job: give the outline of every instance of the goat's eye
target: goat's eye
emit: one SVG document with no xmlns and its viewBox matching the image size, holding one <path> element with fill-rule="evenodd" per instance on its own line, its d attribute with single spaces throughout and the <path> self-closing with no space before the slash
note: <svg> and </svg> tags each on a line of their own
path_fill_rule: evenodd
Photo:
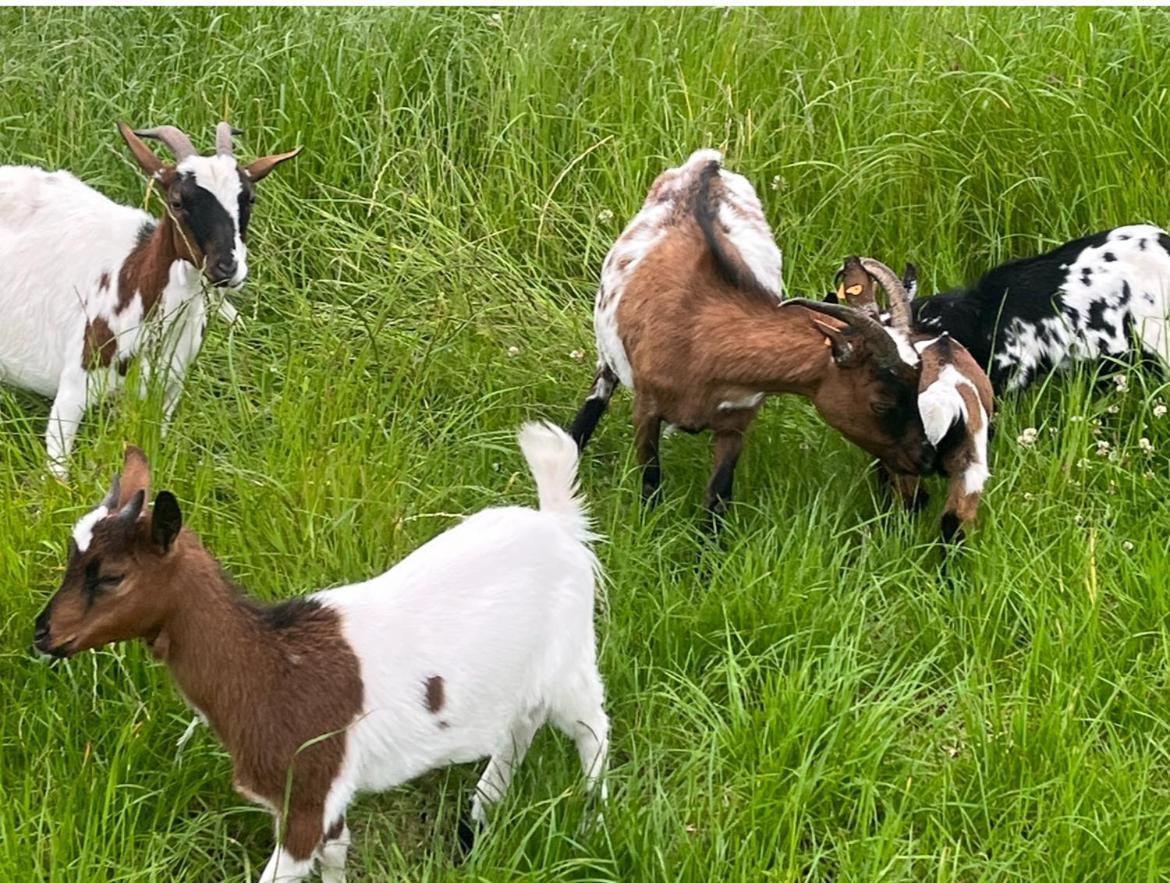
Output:
<svg viewBox="0 0 1170 883">
<path fill-rule="evenodd" d="M 894 410 L 894 406 L 892 403 L 881 401 L 876 401 L 871 404 L 871 409 L 874 414 L 878 416 L 884 416 L 890 413 Z"/>
<path fill-rule="evenodd" d="M 169 201 L 170 208 L 176 211 L 182 210 L 183 206 L 182 201 L 180 197 L 172 197 Z"/>
</svg>

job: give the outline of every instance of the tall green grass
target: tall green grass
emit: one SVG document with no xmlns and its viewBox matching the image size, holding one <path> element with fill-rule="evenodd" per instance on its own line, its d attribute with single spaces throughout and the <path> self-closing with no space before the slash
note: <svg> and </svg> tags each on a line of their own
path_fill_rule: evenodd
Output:
<svg viewBox="0 0 1170 883">
<path fill-rule="evenodd" d="M 46 477 L 41 438 L 49 403 L 8 388 L 0 390 L 0 879 L 15 881 L 239 881 L 256 877 L 272 846 L 269 818 L 230 791 L 230 761 L 205 730 L 176 751 L 189 712 L 141 646 L 115 647 L 48 670 L 26 655 L 33 619 L 59 581 L 69 526 L 101 496 L 128 439 L 142 443 L 206 543 L 256 595 L 268 599 L 371 576 L 476 508 L 535 497 L 511 436 L 526 417 L 568 421 L 590 381 L 592 296 L 601 258 L 657 173 L 699 146 L 716 146 L 757 185 L 784 252 L 789 291 L 819 294 L 846 253 L 919 263 L 925 289 L 951 286 L 1000 261 L 1120 222 L 1168 223 L 1170 20 L 1163 10 L 1068 9 L 350 10 L 0 10 L 0 161 L 69 168 L 116 198 L 141 204 L 146 190 L 112 124 L 179 123 L 206 146 L 220 117 L 246 130 L 239 152 L 254 155 L 305 144 L 305 153 L 261 185 L 242 328 L 213 327 L 168 437 L 160 441 L 157 408 L 126 396 L 94 412 L 83 426 L 68 487 Z M 619 396 L 582 464 L 583 486 L 602 533 L 606 586 L 598 624 L 614 732 L 611 799 L 602 829 L 578 831 L 584 808 L 572 746 L 542 733 L 470 863 L 454 867 L 454 821 L 477 770 L 457 767 L 354 805 L 350 880 L 1160 880 L 1170 876 L 1170 595 L 1167 590 L 1170 421 L 1153 410 L 1170 392 L 1156 375 L 1131 375 L 1128 392 L 1097 389 L 1084 371 L 1001 403 L 987 503 L 949 586 L 937 574 L 936 506 L 918 520 L 889 509 L 865 479 L 867 461 L 796 400 L 773 401 L 752 431 L 727 529 L 715 550 L 697 532 L 709 440 L 677 435 L 664 446 L 665 503 L 643 512 L 632 472 L 628 397 Z M 1026 426 L 1041 430 L 1032 447 L 1015 441 Z"/>
</svg>

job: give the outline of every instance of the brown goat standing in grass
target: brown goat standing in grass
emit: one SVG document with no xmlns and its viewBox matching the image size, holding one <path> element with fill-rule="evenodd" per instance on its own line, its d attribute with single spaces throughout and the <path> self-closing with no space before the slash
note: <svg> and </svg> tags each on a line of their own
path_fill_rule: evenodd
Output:
<svg viewBox="0 0 1170 883">
<path fill-rule="evenodd" d="M 667 170 L 655 181 L 644 204 L 606 256 L 595 306 L 598 364 L 593 386 L 569 431 L 583 449 L 599 421 L 619 381 L 634 391 L 635 445 L 643 474 L 642 495 L 651 499 L 660 484 L 659 437 L 663 421 L 693 433 L 710 428 L 715 437 L 715 468 L 705 496 L 711 514 L 722 514 L 731 495 L 734 470 L 745 432 L 768 394 L 792 393 L 808 398 L 831 426 L 900 473 L 927 470 L 934 459 L 917 410 L 919 371 L 916 354 L 871 316 L 849 307 L 799 299 L 780 300 L 780 256 L 754 190 L 744 177 L 724 170 L 717 151 L 696 151 L 681 168 Z"/>
</svg>

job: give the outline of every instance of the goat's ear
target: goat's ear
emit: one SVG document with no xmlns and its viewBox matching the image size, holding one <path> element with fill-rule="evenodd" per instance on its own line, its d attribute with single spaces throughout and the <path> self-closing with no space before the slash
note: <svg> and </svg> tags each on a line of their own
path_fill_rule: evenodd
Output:
<svg viewBox="0 0 1170 883">
<path fill-rule="evenodd" d="M 855 351 L 853 345 L 848 339 L 843 332 L 814 318 L 813 323 L 824 336 L 831 347 L 834 360 L 839 366 L 846 366 L 852 363 Z"/>
<path fill-rule="evenodd" d="M 287 153 L 272 155 L 257 159 L 244 167 L 244 171 L 253 182 L 257 182 L 263 179 L 280 164 L 295 157 L 300 153 L 302 148 L 299 147 Z"/>
<path fill-rule="evenodd" d="M 157 495 L 153 506 L 151 527 L 152 539 L 164 552 L 168 552 L 182 525 L 182 514 L 176 498 L 171 492 L 163 490 Z"/>
<path fill-rule="evenodd" d="M 131 128 L 124 122 L 118 121 L 118 128 L 139 165 L 147 175 L 158 177 L 166 167 L 166 166 Z"/>
<path fill-rule="evenodd" d="M 903 286 L 912 297 L 917 286 L 918 272 L 916 265 L 912 263 L 908 262 L 905 267 L 902 280 Z"/>
<path fill-rule="evenodd" d="M 148 496 L 150 485 L 150 471 L 148 461 L 143 451 L 135 445 L 127 445 L 125 449 L 123 467 L 119 482 L 119 497 L 117 505 L 120 510 L 122 508 L 141 490 L 144 497 Z"/>
</svg>

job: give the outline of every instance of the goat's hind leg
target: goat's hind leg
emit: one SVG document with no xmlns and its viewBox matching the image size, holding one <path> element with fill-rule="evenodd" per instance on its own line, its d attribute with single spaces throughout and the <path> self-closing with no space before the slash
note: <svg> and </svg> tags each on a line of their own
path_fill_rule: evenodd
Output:
<svg viewBox="0 0 1170 883">
<path fill-rule="evenodd" d="M 465 856 L 473 848 L 476 836 L 487 824 L 487 808 L 496 804 L 503 797 L 510 785 L 515 767 L 522 761 L 541 722 L 536 716 L 526 716 L 515 721 L 510 729 L 509 737 L 491 756 L 472 797 L 469 817 L 460 818 L 458 833 L 461 852 Z"/>
<path fill-rule="evenodd" d="M 659 456 L 659 449 L 662 419 L 649 399 L 644 394 L 636 394 L 634 406 L 635 436 L 635 446 L 637 459 L 642 472 L 641 496 L 644 504 L 652 506 L 657 503 L 661 484 L 661 468 Z"/>
<path fill-rule="evenodd" d="M 604 710 L 604 688 L 594 661 L 568 684 L 557 705 L 550 709 L 550 719 L 557 728 L 574 740 L 585 779 L 586 792 L 604 804 L 608 797 L 608 790 L 605 778 L 609 744 L 609 719 Z"/>
<path fill-rule="evenodd" d="M 578 412 L 568 432 L 577 444 L 579 451 L 584 449 L 605 411 L 617 385 L 617 377 L 609 367 L 602 363 L 598 368 L 593 384 L 585 401 Z"/>
</svg>

